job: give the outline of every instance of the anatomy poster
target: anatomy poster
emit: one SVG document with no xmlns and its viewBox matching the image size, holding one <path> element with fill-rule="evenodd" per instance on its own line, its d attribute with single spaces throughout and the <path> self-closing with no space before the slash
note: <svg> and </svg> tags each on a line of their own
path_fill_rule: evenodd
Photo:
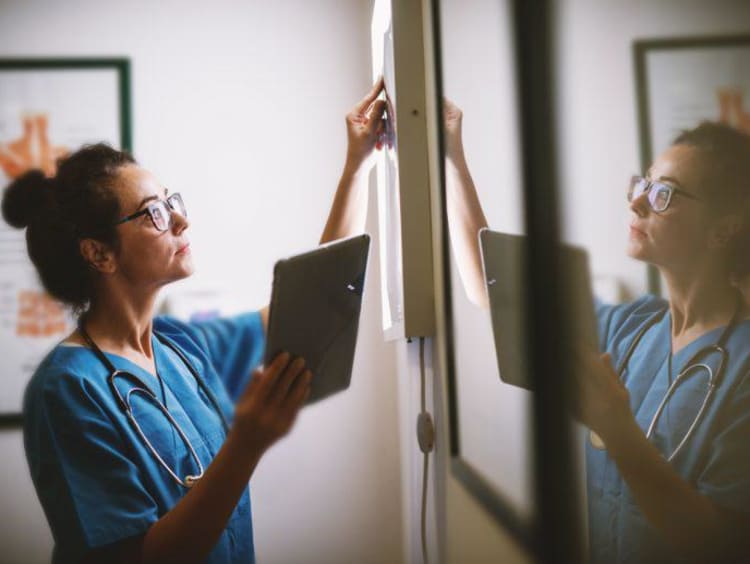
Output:
<svg viewBox="0 0 750 564">
<path fill-rule="evenodd" d="M 105 141 L 118 148 L 123 145 L 123 133 L 122 62 L 110 65 L 91 61 L 80 62 L 0 60 L 0 190 L 4 191 L 12 181 L 31 169 L 41 169 L 48 177 L 55 174 L 57 160 L 85 144 Z M 2 391 L 0 395 L 0 417 L 16 417 L 21 413 L 23 392 L 30 376 L 49 350 L 73 329 L 72 314 L 44 292 L 27 253 L 25 231 L 13 228 L 0 219 L 0 343 Z"/>
</svg>

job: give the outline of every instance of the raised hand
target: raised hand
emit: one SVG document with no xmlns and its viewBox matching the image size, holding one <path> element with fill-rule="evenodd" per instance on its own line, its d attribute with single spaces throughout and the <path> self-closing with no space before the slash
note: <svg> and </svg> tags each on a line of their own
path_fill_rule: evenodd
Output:
<svg viewBox="0 0 750 564">
<path fill-rule="evenodd" d="M 443 100 L 443 122 L 445 137 L 445 145 L 446 159 L 453 160 L 463 155 L 462 132 L 462 121 L 463 115 L 462 110 L 451 101 L 444 97 Z"/>
<path fill-rule="evenodd" d="M 383 136 L 385 132 L 384 113 L 387 101 L 377 98 L 384 87 L 382 76 L 362 100 L 346 115 L 346 122 L 348 142 L 347 157 L 347 166 L 356 171 L 373 164 L 371 160 L 374 148 L 381 149 L 383 142 Z"/>
</svg>

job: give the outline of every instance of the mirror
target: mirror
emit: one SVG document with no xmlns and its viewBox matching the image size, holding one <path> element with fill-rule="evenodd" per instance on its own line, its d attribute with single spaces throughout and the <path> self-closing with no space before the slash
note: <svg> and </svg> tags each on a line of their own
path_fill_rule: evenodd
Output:
<svg viewBox="0 0 750 564">
<path fill-rule="evenodd" d="M 722 2 L 723 12 L 707 4 L 686 9 L 678 3 L 636 8 L 625 2 L 602 3 L 568 0 L 555 3 L 553 58 L 556 131 L 561 240 L 583 250 L 597 302 L 600 348 L 612 355 L 612 371 L 593 354 L 588 364 L 575 364 L 576 399 L 587 398 L 590 405 L 614 405 L 617 410 L 578 410 L 605 434 L 617 425 L 630 446 L 640 444 L 638 466 L 665 469 L 668 460 L 671 483 L 685 485 L 722 507 L 746 512 L 741 481 L 727 478 L 726 470 L 740 476 L 746 456 L 721 450 L 725 435 L 745 444 L 747 436 L 737 430 L 747 411 L 728 424 L 712 412 L 703 390 L 707 378 L 697 378 L 672 394 L 668 391 L 692 363 L 673 335 L 668 303 L 653 295 L 627 306 L 650 289 L 660 290 L 649 263 L 658 264 L 663 275 L 682 255 L 684 270 L 674 269 L 671 289 L 685 290 L 673 281 L 686 271 L 706 284 L 704 295 L 686 296 L 723 322 L 705 326 L 701 338 L 720 326 L 726 331 L 743 331 L 748 326 L 734 323 L 745 310 L 730 282 L 747 294 L 746 279 L 727 279 L 726 273 L 748 276 L 734 267 L 746 261 L 746 247 L 732 252 L 705 236 L 719 216 L 693 214 L 682 239 L 673 232 L 666 250 L 656 248 L 657 236 L 639 246 L 639 214 L 627 200 L 629 178 L 635 173 L 675 183 L 664 167 L 679 160 L 673 153 L 667 161 L 657 158 L 680 132 L 707 120 L 715 123 L 681 143 L 682 150 L 714 153 L 721 137 L 721 159 L 734 154 L 733 165 L 712 171 L 727 180 L 709 185 L 697 167 L 680 169 L 691 181 L 671 203 L 673 211 L 692 198 L 699 200 L 703 190 L 734 186 L 737 205 L 725 215 L 740 215 L 745 204 L 731 175 L 745 180 L 747 158 L 736 158 L 748 147 L 731 128 L 748 133 L 749 38 L 732 34 L 734 23 L 749 14 L 746 3 Z M 539 511 L 532 494 L 533 466 L 530 436 L 532 419 L 542 420 L 545 412 L 532 413 L 528 392 L 504 384 L 496 359 L 492 328 L 481 283 L 483 266 L 478 257 L 476 235 L 482 226 L 506 234 L 523 233 L 516 110 L 509 3 L 440 1 L 443 94 L 447 97 L 444 130 L 447 224 L 450 268 L 451 299 L 454 471 L 505 526 L 521 536 Z M 579 478 L 586 481 L 590 554 L 594 562 L 675 560 L 684 547 L 700 548 L 697 537 L 724 554 L 720 533 L 691 525 L 701 520 L 700 506 L 681 514 L 662 492 L 650 489 L 651 507 L 671 514 L 661 525 L 646 515 L 643 488 L 637 500 L 631 488 L 638 487 L 635 470 L 625 480 L 606 446 L 616 444 L 587 434 L 576 456 L 580 466 Z M 650 334 L 634 357 L 629 356 L 626 335 L 648 311 L 632 309 L 646 304 L 660 308 L 665 317 L 658 338 Z M 638 195 L 647 215 L 666 212 L 675 189 L 660 187 L 666 203 L 660 210 L 652 197 L 653 182 L 641 182 Z M 586 377 L 605 372 L 620 393 L 618 402 L 603 402 Z M 736 338 L 735 358 L 744 359 L 746 345 Z M 561 500 L 572 483 L 553 483 Z M 659 420 L 665 398 L 675 407 Z M 684 350 L 701 349 L 694 334 Z M 685 29 L 692 33 L 698 27 L 704 37 L 679 36 Z M 723 369 L 708 361 L 710 375 Z M 515 278 L 513 262 L 503 274 Z M 602 309 L 601 303 L 612 303 L 620 309 Z M 676 37 L 659 37 L 667 27 Z M 719 495 L 728 487 L 739 496 Z M 685 444 L 681 459 L 670 459 Z M 727 232 L 741 233 L 736 221 Z M 708 342 L 723 343 L 717 332 Z"/>
<path fill-rule="evenodd" d="M 442 73 L 445 163 L 445 200 L 448 222 L 444 229 L 449 236 L 450 293 L 453 346 L 453 392 L 454 470 L 467 487 L 510 529 L 522 537 L 528 533 L 534 515 L 530 396 L 528 391 L 505 383 L 500 379 L 479 247 L 479 228 L 489 226 L 494 230 L 514 234 L 524 233 L 514 60 L 509 1 L 471 2 L 471 6 L 460 0 L 442 0 L 439 4 Z"/>
</svg>

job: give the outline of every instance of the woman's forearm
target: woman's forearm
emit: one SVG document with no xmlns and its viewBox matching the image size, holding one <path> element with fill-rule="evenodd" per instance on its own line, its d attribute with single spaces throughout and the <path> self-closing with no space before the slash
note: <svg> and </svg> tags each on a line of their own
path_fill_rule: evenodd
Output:
<svg viewBox="0 0 750 564">
<path fill-rule="evenodd" d="M 353 165 L 347 161 L 336 191 L 332 205 L 320 240 L 321 244 L 342 238 L 348 237 L 364 231 L 367 212 L 369 169 L 365 167 Z"/>
<path fill-rule="evenodd" d="M 731 532 L 733 527 L 726 512 L 680 477 L 662 455 L 647 439 L 635 421 L 631 419 L 626 426 L 614 433 L 610 433 L 606 440 L 609 456 L 614 460 L 622 477 L 627 484 L 636 502 L 651 525 L 655 527 L 673 547 L 684 553 L 692 561 L 724 561 L 722 554 L 731 555 L 735 547 Z"/>
<path fill-rule="evenodd" d="M 462 150 L 457 156 L 446 160 L 446 198 L 450 237 L 460 275 L 470 299 L 478 305 L 486 307 L 488 302 L 486 293 L 478 235 L 479 231 L 488 225 Z"/>
<path fill-rule="evenodd" d="M 173 508 L 154 524 L 145 535 L 142 545 L 142 563 L 169 563 L 174 562 L 187 563 L 203 561 L 217 543 L 244 491 L 262 453 L 261 449 L 242 444 L 242 438 L 231 430 L 228 437 L 212 462 L 206 469 L 204 475 Z"/>
</svg>

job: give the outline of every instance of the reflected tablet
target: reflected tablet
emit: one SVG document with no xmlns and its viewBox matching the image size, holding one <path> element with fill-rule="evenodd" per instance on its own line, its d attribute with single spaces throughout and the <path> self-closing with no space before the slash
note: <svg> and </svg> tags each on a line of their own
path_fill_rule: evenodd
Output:
<svg viewBox="0 0 750 564">
<path fill-rule="evenodd" d="M 501 381 L 531 390 L 531 380 L 528 365 L 528 353 L 526 347 L 526 303 L 525 264 L 527 249 L 527 237 L 482 229 L 479 233 L 486 287 L 488 293 L 497 360 Z M 565 317 L 568 321 L 567 326 L 559 328 L 561 339 L 570 338 L 569 342 L 582 345 L 594 351 L 598 351 L 598 336 L 587 252 L 580 248 L 564 244 L 561 248 L 564 280 L 550 282 L 550 290 L 565 282 Z"/>
<path fill-rule="evenodd" d="M 369 235 L 365 234 L 323 245 L 309 252 L 278 261 L 275 266 L 264 364 L 268 365 L 279 353 L 287 351 L 294 357 L 303 357 L 313 376 L 308 404 L 348 388 L 351 378 L 370 241 Z"/>
</svg>

